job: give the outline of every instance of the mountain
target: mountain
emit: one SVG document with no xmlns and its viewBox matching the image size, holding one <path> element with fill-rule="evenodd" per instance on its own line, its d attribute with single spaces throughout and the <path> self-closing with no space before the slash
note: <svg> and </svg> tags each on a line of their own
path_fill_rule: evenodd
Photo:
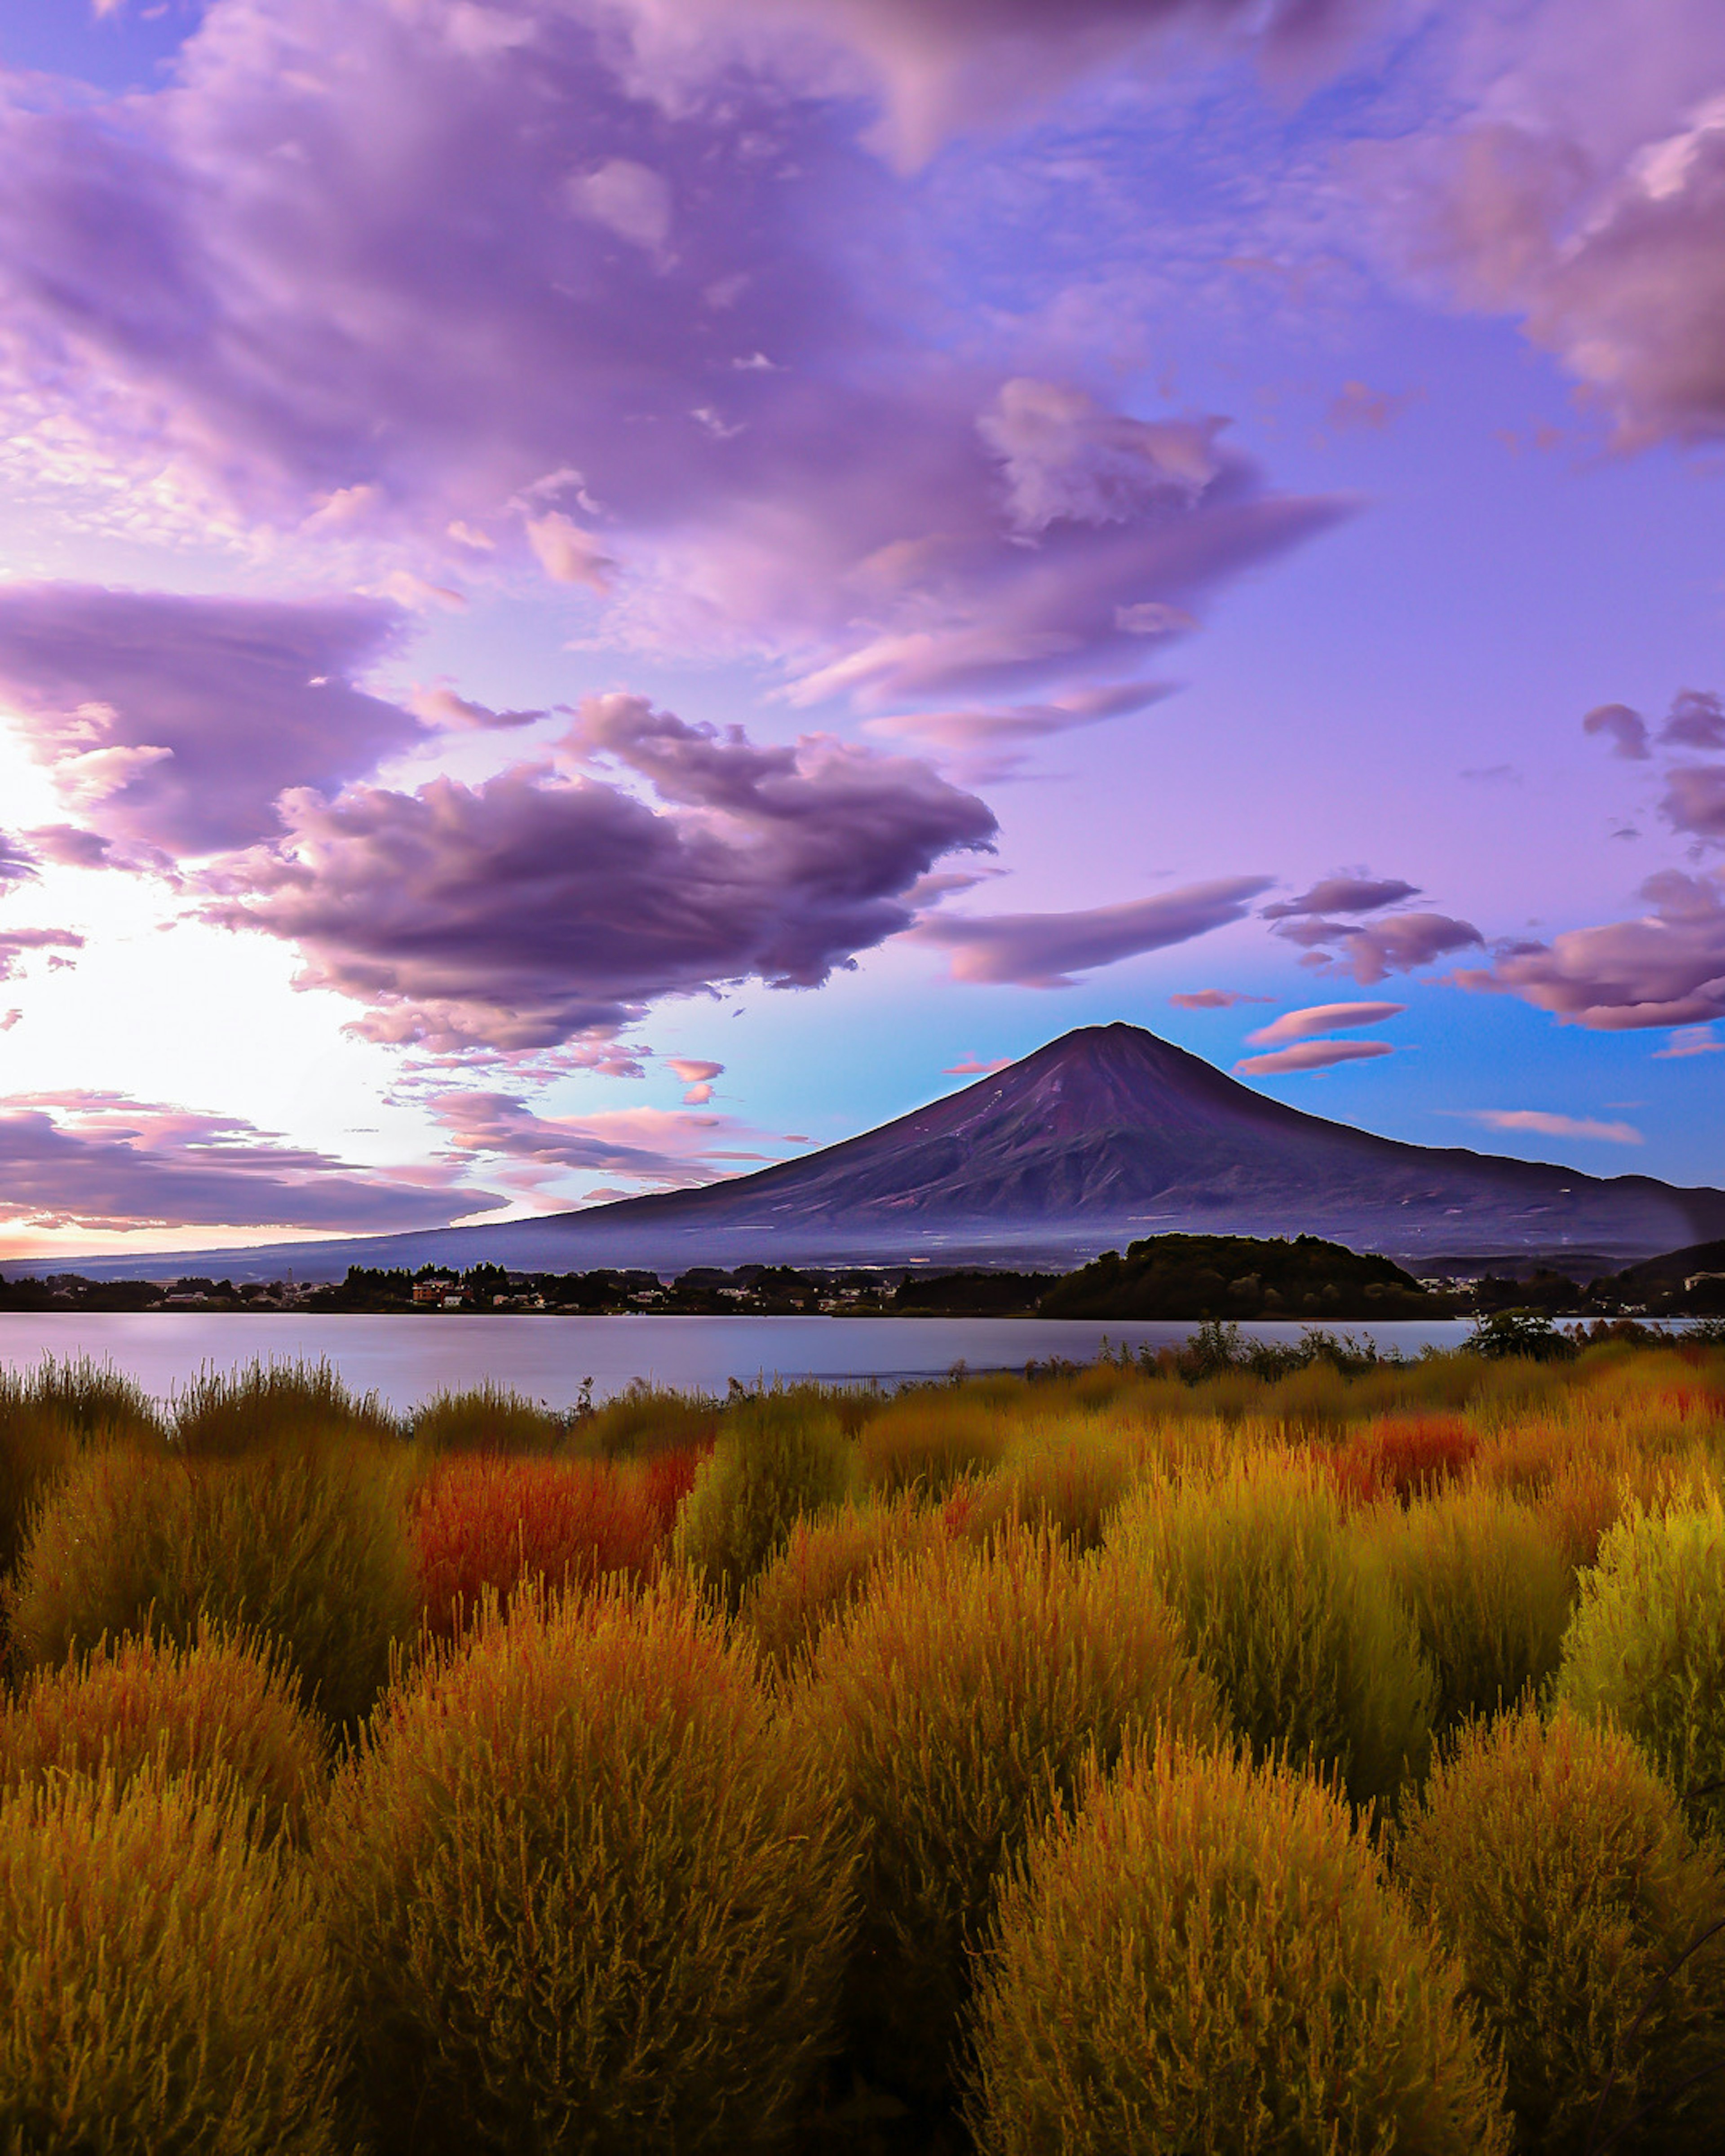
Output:
<svg viewBox="0 0 1725 2156">
<path fill-rule="evenodd" d="M 1252 1091 L 1196 1057 L 1127 1024 L 1076 1029 L 955 1094 L 813 1155 L 698 1190 L 657 1194 L 531 1220 L 326 1243 L 84 1263 L 87 1276 L 163 1277 L 218 1270 L 238 1278 L 271 1277 L 291 1265 L 300 1277 L 339 1278 L 348 1265 L 465 1266 L 485 1260 L 522 1270 L 574 1270 L 624 1265 L 671 1273 L 695 1265 L 978 1262 L 1064 1270 L 1109 1247 L 1165 1232 L 1271 1235 L 1312 1235 L 1394 1257 L 1413 1270 L 1458 1253 L 1603 1255 L 1620 1263 L 1725 1234 L 1725 1192 L 1679 1188 L 1643 1176 L 1598 1178 L 1568 1168 L 1389 1140 L 1320 1118 Z"/>
</svg>

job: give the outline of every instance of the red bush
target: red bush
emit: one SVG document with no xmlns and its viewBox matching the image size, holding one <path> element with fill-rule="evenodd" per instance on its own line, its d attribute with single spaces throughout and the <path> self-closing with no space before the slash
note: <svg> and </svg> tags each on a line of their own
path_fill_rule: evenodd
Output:
<svg viewBox="0 0 1725 2156">
<path fill-rule="evenodd" d="M 1389 1416 L 1365 1424 L 1343 1446 L 1331 1449 L 1325 1456 L 1345 1502 L 1366 1503 L 1392 1494 L 1404 1507 L 1416 1496 L 1459 1476 L 1472 1461 L 1479 1448 L 1479 1435 L 1466 1419 L 1454 1416 Z"/>
<path fill-rule="evenodd" d="M 661 1537 L 669 1534 L 681 1502 L 691 1489 L 701 1460 L 712 1448 L 711 1440 L 704 1443 L 670 1448 L 649 1455 L 641 1465 L 642 1490 Z"/>
<path fill-rule="evenodd" d="M 551 1587 L 586 1584 L 614 1570 L 644 1578 L 655 1569 L 661 1533 L 660 1517 L 640 1476 L 604 1462 L 575 1462 L 471 1455 L 452 1457 L 435 1471 L 416 1494 L 410 1528 L 423 1602 L 432 1629 L 448 1635 L 477 1610 L 483 1588 L 494 1588 L 505 1606 L 522 1582 L 542 1575 Z"/>
</svg>

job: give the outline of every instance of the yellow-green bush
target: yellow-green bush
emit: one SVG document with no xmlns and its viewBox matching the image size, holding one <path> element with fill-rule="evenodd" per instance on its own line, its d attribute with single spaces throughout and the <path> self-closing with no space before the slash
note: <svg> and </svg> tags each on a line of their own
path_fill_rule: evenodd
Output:
<svg viewBox="0 0 1725 2156">
<path fill-rule="evenodd" d="M 1009 1425 L 999 1404 L 989 1398 L 972 1398 L 969 1386 L 947 1386 L 907 1390 L 868 1419 L 858 1440 L 862 1473 L 870 1486 L 889 1495 L 913 1486 L 930 1498 L 942 1495 L 958 1476 L 993 1469 L 1004 1458 L 1009 1440 Z"/>
<path fill-rule="evenodd" d="M 565 1441 L 567 1449 L 578 1456 L 615 1459 L 652 1456 L 659 1452 L 708 1444 L 715 1435 L 721 1414 L 721 1403 L 706 1396 L 683 1394 L 639 1379 L 572 1425 Z"/>
<path fill-rule="evenodd" d="M 1467 1991 L 1507 2062 L 1509 2099 L 1526 2147 L 1565 2156 L 1610 2145 L 1638 2113 L 1719 2056 L 1725 2047 L 1725 1932 L 1682 1961 L 1685 1950 L 1725 1912 L 1720 1853 L 1692 1840 L 1672 1792 L 1620 1729 L 1591 1725 L 1561 1709 L 1547 1727 L 1532 1708 L 1464 1729 L 1396 1837 L 1396 1873 L 1417 1908 L 1432 1920 L 1466 1971 Z M 1626 2146 L 1665 2151 L 1717 2149 L 1720 2118 L 1717 2085 L 1697 2085 L 1660 2107 Z"/>
<path fill-rule="evenodd" d="M 1355 1532 L 1383 1557 L 1395 1585 L 1415 1614 L 1423 1650 L 1437 1681 L 1431 1725 L 1442 1734 L 1472 1712 L 1490 1713 L 1514 1704 L 1527 1687 L 1541 1688 L 1557 1666 L 1572 1605 L 1572 1573 L 1565 1552 L 1536 1511 L 1481 1484 L 1466 1484 L 1403 1508 L 1393 1503 L 1358 1517 Z"/>
<path fill-rule="evenodd" d="M 326 1733 L 298 1703 L 296 1686 L 277 1652 L 242 1636 L 227 1638 L 201 1626 L 199 1638 L 188 1648 L 141 1637 L 104 1643 L 65 1667 L 39 1671 L 0 1714 L 0 1789 L 45 1781 L 55 1772 L 95 1776 L 107 1770 L 121 1790 L 139 1775 L 191 1776 L 230 1784 L 253 1806 L 262 1834 L 302 1841 L 310 1812 L 322 1795 L 328 1765 Z"/>
<path fill-rule="evenodd" d="M 357 1443 L 214 1460 L 165 1459 L 122 1449 L 80 1455 L 38 1506 L 6 1602 L 15 1657 L 25 1669 L 59 1664 L 101 1640 L 131 1634 L 191 1645 L 203 1617 L 222 1627 L 244 1627 L 281 1645 L 305 1701 L 340 1727 L 355 1727 L 387 1678 L 392 1645 L 414 1635 L 419 1610 L 403 1512 L 408 1462 L 398 1446 L 387 1452 Z"/>
<path fill-rule="evenodd" d="M 1404 1779 L 1425 1771 L 1435 1683 L 1421 1653 L 1417 1626 L 1381 1563 L 1349 1531 L 1332 1481 L 1305 1455 L 1256 1451 L 1230 1460 L 1214 1476 L 1142 1484 L 1117 1513 L 1107 1545 L 1138 1554 L 1183 1621 L 1190 1649 L 1218 1686 L 1235 1726 L 1260 1762 L 1275 1753 L 1292 1765 L 1337 1769 L 1353 1801 L 1394 1800 Z"/>
<path fill-rule="evenodd" d="M 968 1987 L 967 1957 L 985 1923 L 999 1868 L 1045 1810 L 1070 1795 L 1086 1757 L 1113 1758 L 1128 1733 L 1163 1723 L 1193 1735 L 1216 1735 L 1222 1722 L 1213 1688 L 1186 1654 L 1176 1619 L 1162 1605 L 1142 1567 L 1106 1553 L 1076 1558 L 1051 1532 L 1009 1524 L 983 1550 L 947 1537 L 883 1563 L 864 1597 L 822 1634 L 791 1705 L 816 1739 L 865 1856 L 858 1941 L 847 1988 L 846 2029 L 850 2050 L 867 2077 L 925 2102 L 948 2095 L 950 2055 Z"/>
<path fill-rule="evenodd" d="M 813 1519 L 800 1517 L 793 1523 L 785 1543 L 768 1566 L 754 1578 L 742 1600 L 741 1616 L 764 1655 L 782 1675 L 788 1674 L 805 1649 L 811 1647 L 822 1630 L 864 1594 L 879 1564 L 900 1551 L 924 1548 L 943 1531 L 940 1514 L 919 1504 L 913 1491 L 888 1501 L 872 1492 Z"/>
<path fill-rule="evenodd" d="M 1694 1823 L 1725 1830 L 1725 1502 L 1713 1492 L 1704 1502 L 1650 1508 L 1635 1503 L 1601 1539 L 1596 1565 L 1581 1575 L 1579 1602 L 1563 1642 L 1554 1697 L 1586 1716 L 1616 1718 L 1684 1796 Z"/>
<path fill-rule="evenodd" d="M 673 1558 L 724 1598 L 734 1611 L 749 1583 L 778 1556 L 798 1517 L 816 1517 L 856 1492 L 856 1450 L 832 1414 L 809 1416 L 800 1401 L 768 1395 L 742 1404 L 727 1413 L 712 1450 L 701 1462 L 678 1517 L 672 1544 Z"/>
<path fill-rule="evenodd" d="M 442 1390 L 418 1408 L 411 1419 L 411 1436 L 417 1449 L 432 1456 L 454 1451 L 517 1455 L 549 1452 L 564 1435 L 563 1418 L 507 1387 L 489 1380 L 463 1390 Z"/>
<path fill-rule="evenodd" d="M 1284 2151 L 1348 2156 L 1394 2148 L 1399 2156 L 1507 2156 L 1511 2142 L 1496 2071 L 1459 1996 L 1461 1972 L 1437 1951 L 1383 1875 L 1373 1849 L 1340 1798 L 1307 1774 L 1254 1768 L 1239 1753 L 1168 1747 L 1149 1755 L 1132 1748 L 1110 1778 L 1090 1777 L 1077 1816 L 1045 1821 L 1003 1892 L 975 2001 L 968 2113 L 979 2156 L 1274 2156 Z"/>
<path fill-rule="evenodd" d="M 100 2156 L 340 2156 L 353 2144 L 339 2129 L 336 2097 L 343 2063 L 342 1998 L 305 1872 L 284 1850 L 258 1847 L 247 1834 L 248 1801 L 191 1782 L 136 1779 L 121 1792 L 112 1778 L 73 1775 L 20 1788 L 0 1800 L 0 2145 L 13 2152 L 90 2152 Z"/>
<path fill-rule="evenodd" d="M 162 1420 L 154 1404 L 136 1381 L 109 1363 L 97 1363 L 87 1357 L 61 1359 L 45 1356 L 28 1378 L 15 1375 L 0 1379 L 0 1384 L 39 1409 L 70 1425 L 82 1441 L 155 1443 L 163 1436 Z"/>
<path fill-rule="evenodd" d="M 174 1399 L 169 1440 L 177 1453 L 186 1459 L 225 1460 L 277 1449 L 300 1449 L 340 1439 L 384 1442 L 400 1438 L 398 1424 L 374 1393 L 355 1397 L 327 1362 L 256 1361 L 228 1373 L 207 1368 Z"/>
<path fill-rule="evenodd" d="M 381 1703 L 365 1748 L 338 1774 L 317 1847 L 357 2030 L 358 2086 L 380 2149 L 427 2156 L 475 2149 L 563 2149 L 656 2156 L 771 2148 L 782 2138 L 826 2051 L 845 1946 L 854 1856 L 806 1743 L 774 1713 L 749 1652 L 689 1590 L 664 1584 L 638 1595 L 612 1582 L 589 1599 L 527 1597 Z"/>
<path fill-rule="evenodd" d="M 1029 1425 L 1016 1439 L 999 1473 L 1009 1489 L 1012 1510 L 1025 1524 L 1047 1523 L 1061 1533 L 1076 1549 L 1091 1549 L 1101 1543 L 1108 1519 L 1124 1498 L 1137 1473 L 1134 1455 L 1118 1428 L 1096 1417 L 1062 1424 Z"/>
</svg>

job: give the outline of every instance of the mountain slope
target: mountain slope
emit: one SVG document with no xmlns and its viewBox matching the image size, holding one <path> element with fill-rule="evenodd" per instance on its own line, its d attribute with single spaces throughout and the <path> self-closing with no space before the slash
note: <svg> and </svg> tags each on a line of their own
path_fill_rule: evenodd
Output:
<svg viewBox="0 0 1725 2156">
<path fill-rule="evenodd" d="M 539 1219 L 326 1244 L 85 1265 L 90 1276 L 207 1272 L 216 1258 L 236 1277 L 266 1277 L 292 1264 L 302 1277 L 339 1277 L 347 1264 L 465 1265 L 485 1260 L 526 1270 L 580 1270 L 614 1264 L 661 1270 L 769 1260 L 829 1264 L 960 1260 L 1065 1266 L 1137 1238 L 1164 1232 L 1319 1235 L 1411 1264 L 1460 1252 L 1584 1250 L 1625 1260 L 1725 1235 L 1725 1192 L 1681 1189 L 1642 1176 L 1597 1178 L 1563 1167 L 1387 1140 L 1267 1099 L 1142 1029 L 1119 1023 L 1076 1030 L 957 1093 L 811 1156 L 701 1189 L 654 1195 Z"/>
</svg>

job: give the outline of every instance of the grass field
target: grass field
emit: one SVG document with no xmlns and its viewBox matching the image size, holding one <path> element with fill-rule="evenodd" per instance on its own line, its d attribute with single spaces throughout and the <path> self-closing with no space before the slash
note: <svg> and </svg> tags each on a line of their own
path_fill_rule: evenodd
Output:
<svg viewBox="0 0 1725 2156">
<path fill-rule="evenodd" d="M 1705 2152 L 1725 2134 L 1725 1344 L 1617 1333 L 1574 1344 L 1502 1326 L 1475 1352 L 1387 1362 L 1333 1341 L 1257 1359 L 1216 1327 L 1181 1353 L 885 1393 L 804 1388 L 706 1400 L 641 1389 L 596 1412 L 557 1416 L 490 1386 L 396 1418 L 323 1368 L 281 1365 L 203 1379 L 163 1412 L 113 1372 L 68 1364 L 0 1378 L 0 1566 L 8 1687 L 0 1735 L 0 2142 L 14 2152 Z"/>
</svg>

